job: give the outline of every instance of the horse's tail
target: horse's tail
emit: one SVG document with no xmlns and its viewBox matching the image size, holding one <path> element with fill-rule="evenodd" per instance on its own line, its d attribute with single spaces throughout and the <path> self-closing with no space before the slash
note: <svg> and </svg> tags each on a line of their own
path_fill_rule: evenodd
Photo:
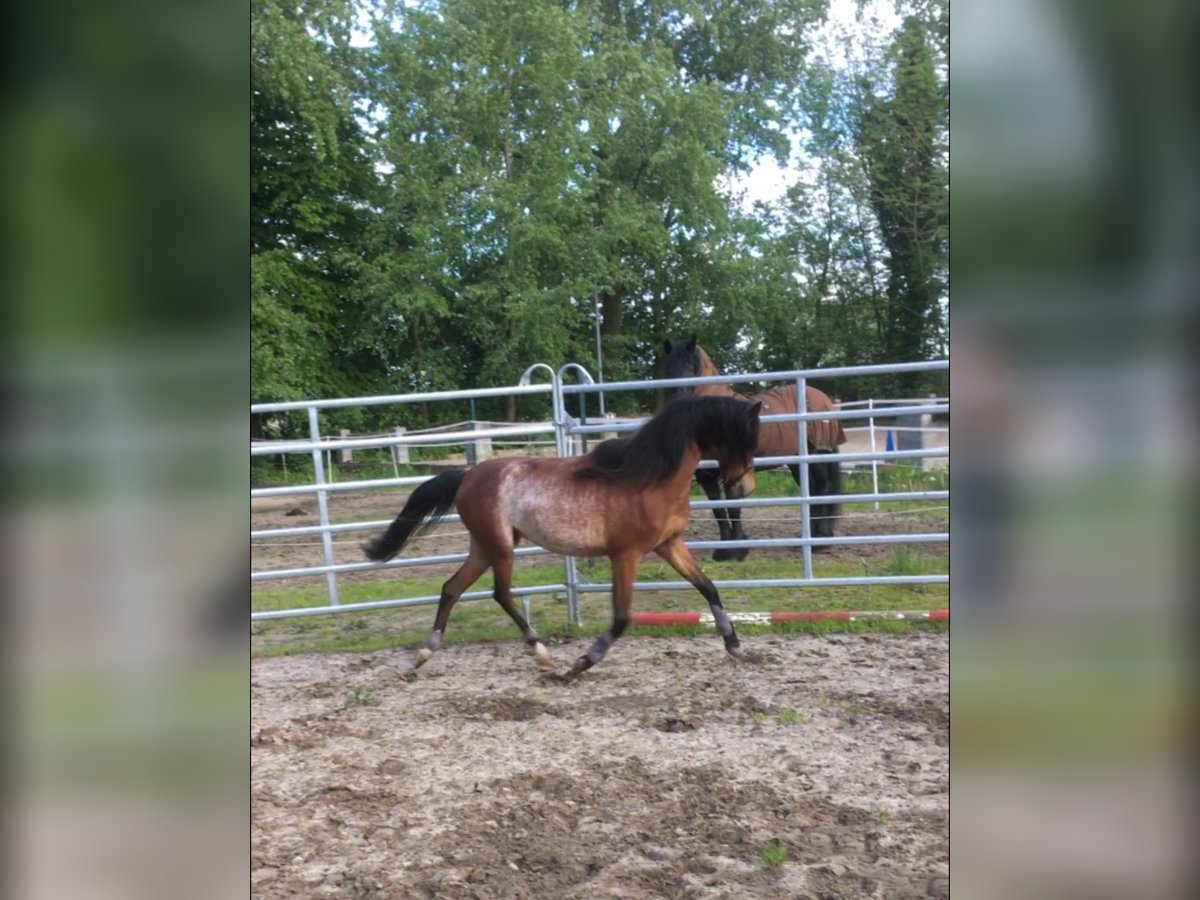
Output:
<svg viewBox="0 0 1200 900">
<path fill-rule="evenodd" d="M 410 539 L 431 529 L 448 514 L 454 502 L 466 470 L 449 470 L 420 485 L 414 490 L 400 513 L 384 533 L 372 539 L 363 545 L 364 554 L 371 560 L 381 561 L 390 559 L 396 555 Z"/>
</svg>

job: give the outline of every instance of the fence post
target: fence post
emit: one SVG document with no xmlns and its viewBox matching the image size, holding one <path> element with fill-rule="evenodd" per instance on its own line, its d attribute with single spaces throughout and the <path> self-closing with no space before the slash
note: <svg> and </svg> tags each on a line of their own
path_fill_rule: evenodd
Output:
<svg viewBox="0 0 1200 900">
<path fill-rule="evenodd" d="M 932 413 L 924 413 L 920 415 L 921 439 L 922 448 L 928 445 L 924 435 L 932 429 Z M 933 466 L 933 458 L 922 458 L 919 464 L 923 471 L 928 470 Z M 937 398 L 936 394 L 928 394 L 923 405 L 937 405 Z"/>
<path fill-rule="evenodd" d="M 351 448 L 341 448 L 338 452 L 338 462 L 342 464 L 353 462 L 353 452 Z M 339 429 L 339 438 L 344 440 L 350 438 L 350 431 L 347 429 Z"/>
<path fill-rule="evenodd" d="M 554 416 L 556 440 L 556 455 L 560 458 L 570 457 L 572 436 L 568 434 L 569 419 L 565 412 L 565 399 L 561 390 L 561 371 L 553 375 Z M 576 560 L 571 556 L 564 556 L 564 579 L 567 590 L 567 610 L 568 626 L 572 628 L 580 624 L 578 604 L 578 578 Z"/>
<path fill-rule="evenodd" d="M 317 495 L 319 522 L 322 527 L 322 540 L 324 564 L 328 566 L 334 565 L 333 549 L 331 533 L 327 530 L 330 524 L 328 509 L 327 492 L 323 489 L 326 482 L 323 455 L 320 445 L 320 434 L 317 408 L 311 406 L 307 408 L 310 430 L 310 438 L 313 444 L 314 481 L 317 487 Z M 328 598 L 331 606 L 339 605 L 336 572 L 326 572 Z"/>
<path fill-rule="evenodd" d="M 618 437 L 618 432 L 605 432 L 600 435 L 599 441 L 614 439 Z M 616 418 L 615 414 L 611 412 L 606 412 L 603 417 L 606 422 L 614 422 Z M 599 396 L 603 397 L 603 391 Z"/>
<path fill-rule="evenodd" d="M 410 461 L 409 445 L 405 444 L 395 444 L 391 446 L 394 469 L 400 465 L 408 465 Z M 394 426 L 393 431 L 395 436 L 400 437 L 406 434 L 407 430 L 405 426 Z"/>
<path fill-rule="evenodd" d="M 492 438 L 488 437 L 480 437 L 471 442 L 474 449 L 472 464 L 477 463 L 492 458 L 493 454 Z M 472 430 L 484 430 L 488 427 L 488 423 L 472 421 Z"/>
<path fill-rule="evenodd" d="M 578 437 L 568 433 L 572 421 L 565 410 L 565 396 L 562 391 L 563 373 L 568 369 L 574 369 L 583 382 L 589 384 L 595 383 L 589 373 L 578 363 L 567 363 L 558 369 L 553 384 L 557 396 L 556 429 L 561 436 L 559 443 L 559 457 L 573 456 L 573 446 Z M 568 613 L 569 626 L 576 627 L 581 624 L 578 602 L 578 590 L 579 580 L 576 559 L 567 555 L 564 559 L 565 578 L 567 589 Z"/>
<path fill-rule="evenodd" d="M 869 444 L 871 453 L 874 454 L 877 450 L 877 446 L 875 438 L 875 422 L 873 414 L 873 398 L 868 398 L 869 426 Z M 878 460 L 874 458 L 871 459 L 873 493 L 877 496 L 879 492 L 878 473 Z M 877 498 L 874 502 L 874 507 L 877 512 L 880 508 L 880 503 Z"/>
<path fill-rule="evenodd" d="M 544 368 L 550 373 L 551 381 L 552 420 L 554 427 L 556 457 L 561 455 L 562 440 L 559 428 L 559 411 L 561 403 L 561 398 L 557 390 L 558 378 L 553 368 L 544 363 L 535 363 L 527 368 L 519 378 L 518 385 L 524 386 L 532 383 L 532 375 L 535 369 Z M 532 623 L 531 610 L 529 595 L 522 595 L 522 601 L 525 617 L 528 622 Z M 568 624 L 570 624 L 570 586 L 568 582 Z"/>
<path fill-rule="evenodd" d="M 811 515 L 809 468 L 808 463 L 801 463 L 799 467 L 800 477 L 799 485 L 802 502 L 801 513 L 802 538 L 805 542 L 802 547 L 803 569 L 803 577 L 807 580 L 813 578 L 812 574 Z M 806 381 L 805 377 L 799 377 L 796 382 L 797 386 L 797 412 L 801 415 L 807 414 Z M 798 435 L 798 454 L 808 455 L 807 428 L 807 420 L 801 419 L 797 421 Z"/>
</svg>

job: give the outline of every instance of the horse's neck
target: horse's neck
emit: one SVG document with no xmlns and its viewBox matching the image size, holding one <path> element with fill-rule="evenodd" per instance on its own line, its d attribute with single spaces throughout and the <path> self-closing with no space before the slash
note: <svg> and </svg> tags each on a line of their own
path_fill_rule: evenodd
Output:
<svg viewBox="0 0 1200 900">
<path fill-rule="evenodd" d="M 660 491 L 660 496 L 667 498 L 683 498 L 683 502 L 687 502 L 695 472 L 702 458 L 702 454 L 698 444 L 690 438 L 685 443 L 678 469 L 666 479 L 649 489 Z"/>
<path fill-rule="evenodd" d="M 694 392 L 698 396 L 731 397 L 739 399 L 746 399 L 744 395 L 740 394 L 735 391 L 727 384 L 712 384 L 708 385 L 699 385 L 694 388 Z M 703 373 L 706 374 L 720 374 L 719 372 Z"/>
<path fill-rule="evenodd" d="M 745 399 L 744 395 L 738 393 L 729 384 L 711 384 L 709 385 L 699 385 L 694 388 L 694 394 L 701 396 L 733 397 L 740 399 Z M 722 374 L 702 348 L 698 348 L 700 363 L 698 374 L 702 376 L 714 376 Z"/>
<path fill-rule="evenodd" d="M 686 498 L 690 493 L 692 480 L 702 458 L 702 453 L 697 443 L 693 440 L 688 440 L 685 445 L 679 469 L 666 483 L 668 491 L 682 493 Z"/>
</svg>

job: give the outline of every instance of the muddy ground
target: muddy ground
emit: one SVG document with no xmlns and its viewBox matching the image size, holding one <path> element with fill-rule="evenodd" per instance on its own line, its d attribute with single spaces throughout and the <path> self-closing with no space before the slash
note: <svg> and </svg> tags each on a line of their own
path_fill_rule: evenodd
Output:
<svg viewBox="0 0 1200 900">
<path fill-rule="evenodd" d="M 499 898 L 689 897 L 890 898 L 941 896 L 948 894 L 948 633 L 918 631 L 904 634 L 758 635 L 742 639 L 760 664 L 732 662 L 716 638 L 627 637 L 594 669 L 569 686 L 544 680 L 516 644 L 450 645 L 416 673 L 405 650 L 255 659 L 252 664 L 252 875 L 255 896 Z M 578 640 L 550 647 L 564 669 L 586 646 Z"/>
</svg>

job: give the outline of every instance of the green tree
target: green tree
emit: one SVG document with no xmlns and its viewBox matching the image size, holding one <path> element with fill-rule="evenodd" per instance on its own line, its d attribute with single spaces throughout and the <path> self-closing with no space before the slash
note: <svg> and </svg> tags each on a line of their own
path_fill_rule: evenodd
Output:
<svg viewBox="0 0 1200 900">
<path fill-rule="evenodd" d="M 945 260 L 945 1 L 909 0 L 911 16 L 889 45 L 852 72 L 809 59 L 813 28 L 825 15 L 825 0 L 696 0 L 673 4 L 644 0 L 363 0 L 372 17 L 372 41 L 351 41 L 359 10 L 351 0 L 254 0 L 252 7 L 252 324 L 254 397 L 264 399 L 417 391 L 510 383 L 529 363 L 579 361 L 595 372 L 593 325 L 599 308 L 606 379 L 654 375 L 662 340 L 696 332 L 726 369 L 780 368 L 923 358 L 944 342 Z M 728 186 L 764 155 L 787 161 L 799 126 L 810 167 L 786 204 L 744 211 Z M 479 404 L 478 415 L 514 416 L 519 403 Z M 424 416 L 420 408 L 385 412 L 413 424 Z M 645 406 L 640 395 L 609 400 L 609 407 Z M 351 428 L 385 413 L 365 412 Z"/>
<path fill-rule="evenodd" d="M 595 210 L 610 274 L 600 295 L 605 341 L 606 371 L 615 377 L 650 374 L 663 339 L 695 324 L 711 334 L 718 345 L 737 346 L 752 321 L 753 251 L 762 238 L 757 221 L 738 213 L 732 198 L 717 186 L 767 152 L 785 160 L 791 147 L 783 131 L 795 116 L 808 27 L 824 13 L 825 3 L 800 0 L 730 4 L 708 0 L 666 10 L 659 3 L 611 1 L 578 5 L 590 12 L 598 83 L 599 120 L 611 126 L 598 134 L 596 149 L 599 171 Z"/>
<path fill-rule="evenodd" d="M 510 382 L 533 361 L 563 362 L 587 347 L 589 304 L 599 267 L 584 199 L 591 173 L 586 165 L 587 144 L 576 86 L 582 59 L 573 20 L 558 4 L 453 0 L 392 10 L 380 31 L 375 96 L 380 112 L 375 144 L 382 174 L 383 200 L 371 228 L 371 263 L 361 300 L 380 325 L 374 334 L 394 389 L 409 390 Z"/>
<path fill-rule="evenodd" d="M 932 358 L 945 354 L 947 274 L 947 90 L 945 76 L 944 1 L 921 3 L 922 16 L 909 15 L 893 35 L 872 35 L 867 31 L 833 37 L 822 64 L 809 66 L 804 81 L 806 173 L 785 204 L 783 227 L 804 288 L 794 318 L 777 309 L 767 317 L 777 347 L 806 366 L 897 362 Z M 926 376 L 918 374 L 838 383 L 845 395 L 921 392 L 932 388 Z"/>
<path fill-rule="evenodd" d="M 750 263 L 743 254 L 757 223 L 732 212 L 719 180 L 747 167 L 753 155 L 788 152 L 782 128 L 795 111 L 794 73 L 803 56 L 802 32 L 824 7 L 816 2 L 723 4 L 712 2 L 681 8 L 623 0 L 585 2 L 445 0 L 388 10 L 380 27 L 375 96 L 381 109 L 377 146 L 388 180 L 378 219 L 372 224 L 373 251 L 362 304 L 379 323 L 375 339 L 392 349 L 388 369 L 404 388 L 433 387 L 440 376 L 457 385 L 505 381 L 533 361 L 581 361 L 594 370 L 591 330 L 593 308 L 601 310 L 607 378 L 650 375 L 661 339 L 723 307 L 722 324 L 743 317 Z M 442 359 L 457 344 L 461 363 L 451 367 Z"/>
<path fill-rule="evenodd" d="M 345 0 L 309 0 L 285 5 L 275 0 L 255 0 L 252 7 L 251 109 L 251 274 L 252 395 L 255 399 L 274 400 L 341 393 L 358 387 L 353 342 L 346 339 L 344 319 L 348 288 L 355 279 L 358 262 L 354 250 L 365 225 L 364 197 L 369 185 L 369 163 L 354 112 L 356 54 L 349 42 L 353 5 Z"/>
<path fill-rule="evenodd" d="M 871 188 L 871 201 L 888 255 L 888 317 L 883 338 L 883 352 L 892 361 L 923 360 L 944 352 L 943 307 L 948 237 L 948 189 L 946 175 L 945 125 L 947 108 L 930 49 L 927 25 L 916 16 L 906 17 L 886 58 L 891 65 L 892 91 L 881 96 L 866 86 L 864 107 L 855 133 Z M 921 375 L 911 374 L 896 379 L 902 389 L 915 389 L 922 381 Z"/>
</svg>

